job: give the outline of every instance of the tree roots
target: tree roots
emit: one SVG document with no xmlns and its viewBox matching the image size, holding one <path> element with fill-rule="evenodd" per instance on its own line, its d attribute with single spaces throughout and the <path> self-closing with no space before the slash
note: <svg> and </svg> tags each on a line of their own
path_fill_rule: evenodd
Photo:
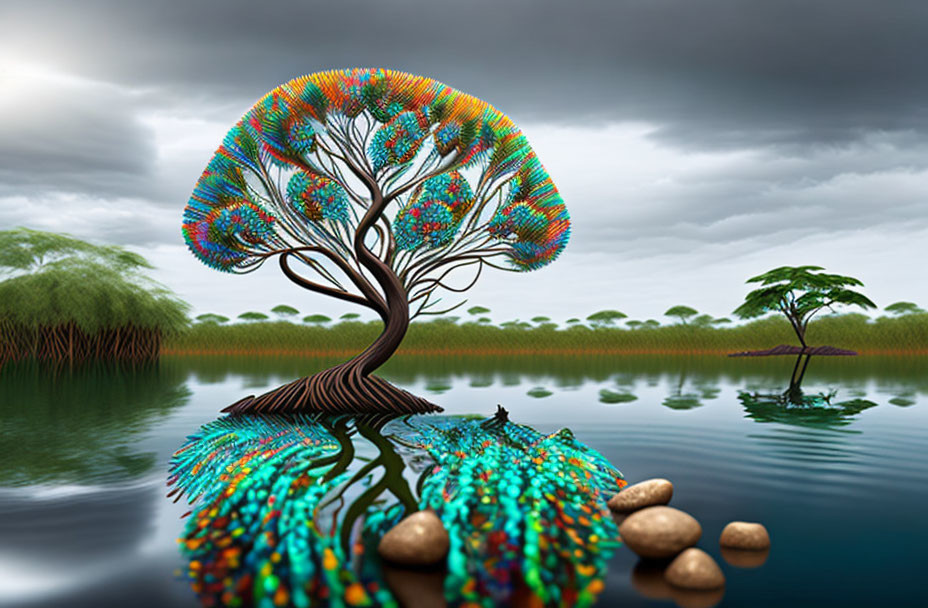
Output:
<svg viewBox="0 0 928 608">
<path fill-rule="evenodd" d="M 221 410 L 233 414 L 271 414 L 304 412 L 322 412 L 334 414 L 361 413 L 399 414 L 441 412 L 442 408 L 424 399 L 398 388 L 376 376 L 362 375 L 357 366 L 349 362 L 292 382 L 256 397 L 251 395 Z"/>
</svg>

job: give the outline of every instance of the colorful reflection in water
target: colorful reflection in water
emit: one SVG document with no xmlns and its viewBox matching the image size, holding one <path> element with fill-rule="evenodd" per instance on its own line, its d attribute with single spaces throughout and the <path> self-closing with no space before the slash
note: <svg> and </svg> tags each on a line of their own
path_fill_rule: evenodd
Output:
<svg viewBox="0 0 928 608">
<path fill-rule="evenodd" d="M 487 419 L 430 416 L 397 418 L 317 417 L 224 417 L 203 426 L 172 458 L 170 481 L 178 498 L 186 496 L 197 505 L 180 541 L 192 587 L 204 605 L 257 606 L 399 606 L 408 593 L 403 581 L 418 585 L 416 577 L 442 577 L 445 603 L 450 606 L 584 606 L 592 604 L 603 586 L 605 564 L 619 545 L 617 528 L 605 501 L 626 484 L 620 472 L 566 429 L 547 435 L 511 421 L 502 413 Z M 405 575 L 380 563 L 375 547 L 382 535 L 410 512 L 433 508 L 452 538 L 446 571 Z"/>
</svg>

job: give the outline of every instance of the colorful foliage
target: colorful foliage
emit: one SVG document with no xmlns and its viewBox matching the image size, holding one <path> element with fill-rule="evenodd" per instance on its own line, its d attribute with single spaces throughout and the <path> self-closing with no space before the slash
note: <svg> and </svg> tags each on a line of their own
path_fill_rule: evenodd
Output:
<svg viewBox="0 0 928 608">
<path fill-rule="evenodd" d="M 287 189 L 288 200 L 294 209 L 308 221 L 318 221 L 323 219 L 344 222 L 348 222 L 348 198 L 344 189 L 336 182 L 326 177 L 301 170 L 295 173 L 288 182 Z"/>
<path fill-rule="evenodd" d="M 228 133 L 194 189 L 184 215 L 184 234 L 190 248 L 204 263 L 228 271 L 252 265 L 251 255 L 278 247 L 273 226 L 249 231 L 252 236 L 263 235 L 264 240 L 247 247 L 210 229 L 211 223 L 224 216 L 219 210 L 247 199 L 257 216 L 276 217 L 281 222 L 291 221 L 286 213 L 274 207 L 282 196 L 249 197 L 250 186 L 258 184 L 268 191 L 276 187 L 268 175 L 271 166 L 305 175 L 287 188 L 303 195 L 287 197 L 303 220 L 333 219 L 346 222 L 348 198 L 344 197 L 344 184 L 316 158 L 333 152 L 321 140 L 336 142 L 350 130 L 352 121 L 366 112 L 370 138 L 364 136 L 366 157 L 353 168 L 368 166 L 382 187 L 406 169 L 422 150 L 441 159 L 443 174 L 431 178 L 436 188 L 461 169 L 477 167 L 481 175 L 472 188 L 478 200 L 433 198 L 424 183 L 405 202 L 395 237 L 407 249 L 436 247 L 453 239 L 464 215 L 498 190 L 507 196 L 486 227 L 491 235 L 508 245 L 508 256 L 516 270 L 533 270 L 555 259 L 565 246 L 569 235 L 569 217 L 559 193 L 525 138 L 510 119 L 485 102 L 428 78 L 385 69 L 351 69 L 316 73 L 291 80 L 268 93 L 252 107 Z M 328 182 L 308 180 L 310 174 Z"/>
<path fill-rule="evenodd" d="M 415 112 L 402 112 L 389 121 L 374 133 L 368 153 L 372 161 L 374 170 L 379 171 L 389 165 L 400 165 L 411 161 L 417 153 L 423 141 L 428 137 L 430 124 L 427 111 L 420 110 Z"/>
<path fill-rule="evenodd" d="M 559 194 L 539 162 L 534 157 L 525 163 L 514 178 L 507 202 L 492 218 L 488 228 L 490 233 L 500 239 L 510 242 L 512 249 L 512 262 L 518 267 L 525 270 L 533 270 L 547 264 L 564 248 L 569 237 L 570 225 L 568 214 Z"/>
<path fill-rule="evenodd" d="M 205 260 L 218 269 L 226 271 L 248 259 L 268 237 L 273 235 L 275 218 L 267 213 L 260 205 L 248 200 L 239 200 L 212 209 L 201 217 L 185 225 L 184 235 L 188 245 L 201 259 Z"/>
<path fill-rule="evenodd" d="M 407 205 L 399 211 L 393 225 L 398 249 L 412 250 L 422 247 L 430 249 L 446 245 L 452 241 L 463 219 L 474 203 L 473 193 L 467 180 L 456 170 L 429 178 L 415 191 Z"/>
</svg>

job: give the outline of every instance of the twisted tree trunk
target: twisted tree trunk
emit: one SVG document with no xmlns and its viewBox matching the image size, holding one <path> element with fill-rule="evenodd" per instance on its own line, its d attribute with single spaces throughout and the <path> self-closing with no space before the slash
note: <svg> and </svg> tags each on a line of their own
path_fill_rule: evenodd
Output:
<svg viewBox="0 0 928 608">
<path fill-rule="evenodd" d="M 382 215 L 386 203 L 379 188 L 370 176 L 356 171 L 371 191 L 372 203 L 359 224 L 353 243 L 356 259 L 376 280 L 384 297 L 372 291 L 365 279 L 353 273 L 350 268 L 341 267 L 362 291 L 363 297 L 349 295 L 302 280 L 287 265 L 287 252 L 280 256 L 280 265 L 286 276 L 305 287 L 367 306 L 376 311 L 384 322 L 383 332 L 367 349 L 349 361 L 310 376 L 301 378 L 257 397 L 249 396 L 221 410 L 232 414 L 322 411 L 330 413 L 384 413 L 399 414 L 443 411 L 439 406 L 399 388 L 371 374 L 393 355 L 406 333 L 409 323 L 409 306 L 406 291 L 392 268 L 369 250 L 365 244 L 365 237 Z"/>
</svg>

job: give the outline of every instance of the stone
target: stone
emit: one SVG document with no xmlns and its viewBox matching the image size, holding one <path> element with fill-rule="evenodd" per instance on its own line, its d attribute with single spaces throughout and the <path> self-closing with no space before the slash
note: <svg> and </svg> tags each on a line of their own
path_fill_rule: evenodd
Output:
<svg viewBox="0 0 928 608">
<path fill-rule="evenodd" d="M 641 557 L 654 559 L 673 557 L 686 548 L 695 544 L 701 536 L 702 528 L 697 520 L 683 511 L 668 506 L 651 506 L 635 512 L 628 516 L 618 528 L 623 541 L 631 550 Z"/>
<path fill-rule="evenodd" d="M 608 500 L 608 505 L 612 511 L 620 513 L 627 513 L 651 506 L 668 504 L 673 494 L 673 485 L 669 480 L 659 478 L 643 481 L 627 487 Z"/>
<path fill-rule="evenodd" d="M 378 546 L 378 551 L 381 557 L 394 564 L 408 566 L 426 566 L 435 564 L 443 560 L 447 555 L 450 543 L 448 534 L 437 515 L 433 511 L 425 510 L 411 514 L 402 520 L 382 537 Z"/>
<path fill-rule="evenodd" d="M 770 548 L 770 539 L 766 529 L 761 523 L 756 523 L 737 521 L 733 521 L 726 525 L 721 534 L 719 542 L 720 546 L 734 549 L 749 550 L 765 550 Z"/>
<path fill-rule="evenodd" d="M 696 590 L 709 590 L 721 588 L 725 583 L 725 578 L 721 570 L 712 557 L 700 549 L 691 547 L 679 554 L 670 564 L 665 572 L 665 577 L 668 583 L 678 588 Z"/>
</svg>

